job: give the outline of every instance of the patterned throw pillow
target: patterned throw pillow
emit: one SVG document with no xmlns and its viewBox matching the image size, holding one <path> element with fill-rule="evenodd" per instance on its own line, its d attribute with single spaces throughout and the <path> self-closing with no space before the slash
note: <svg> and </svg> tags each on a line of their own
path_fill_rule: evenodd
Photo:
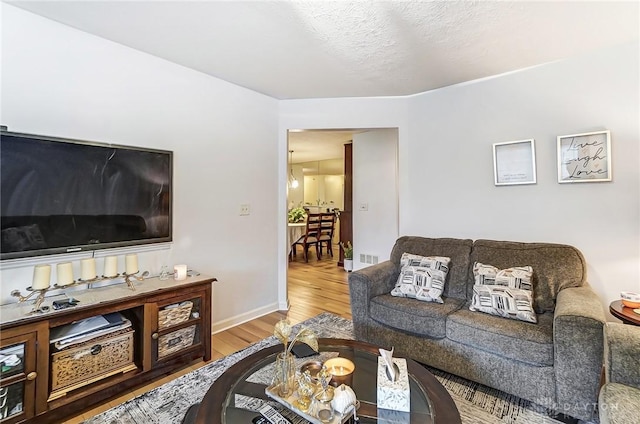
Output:
<svg viewBox="0 0 640 424">
<path fill-rule="evenodd" d="M 534 271 L 531 266 L 514 267 L 502 270 L 492 266 L 476 262 L 473 269 L 475 283 L 473 289 L 473 297 L 469 310 L 478 311 L 494 315 L 533 323 L 537 323 L 537 317 L 533 308 L 532 276 Z"/>
<path fill-rule="evenodd" d="M 432 257 L 425 257 L 407 253 L 403 253 L 400 263 L 401 267 L 401 271 L 395 287 L 391 292 L 392 296 L 413 298 L 420 300 L 432 302 L 443 303 L 441 296 L 443 291 L 449 267 L 450 258 L 434 256 Z"/>
</svg>

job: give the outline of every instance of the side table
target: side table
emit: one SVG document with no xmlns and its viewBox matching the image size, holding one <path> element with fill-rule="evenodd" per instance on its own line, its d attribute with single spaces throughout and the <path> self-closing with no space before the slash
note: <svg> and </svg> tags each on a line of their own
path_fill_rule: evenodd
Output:
<svg viewBox="0 0 640 424">
<path fill-rule="evenodd" d="M 623 321 L 623 323 L 633 325 L 640 326 L 640 314 L 635 313 L 633 309 L 623 305 L 621 300 L 611 302 L 609 309 L 610 313 L 615 317 Z"/>
</svg>

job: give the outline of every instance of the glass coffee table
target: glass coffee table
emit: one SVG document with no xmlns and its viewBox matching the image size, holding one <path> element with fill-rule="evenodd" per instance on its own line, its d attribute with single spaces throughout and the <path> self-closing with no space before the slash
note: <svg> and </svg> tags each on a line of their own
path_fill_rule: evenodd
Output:
<svg viewBox="0 0 640 424">
<path fill-rule="evenodd" d="M 242 359 L 224 372 L 212 385 L 204 397 L 198 408 L 195 423 L 249 424 L 253 418 L 260 415 L 257 411 L 266 401 L 294 424 L 308 422 L 271 399 L 265 393 L 265 389 L 271 382 L 276 355 L 282 351 L 282 345 L 276 345 L 259 351 Z M 341 339 L 319 339 L 319 354 L 295 360 L 297 368 L 309 360 L 324 360 L 336 356 L 345 357 L 354 362 L 356 368 L 352 378 L 352 387 L 360 403 L 357 413 L 360 423 L 378 423 L 378 410 L 376 405 L 377 387 L 377 359 L 379 352 L 376 346 L 363 342 Z M 411 396 L 411 411 L 405 423 L 438 424 L 457 424 L 461 422 L 459 413 L 449 393 L 427 369 L 413 360 L 407 359 Z"/>
</svg>

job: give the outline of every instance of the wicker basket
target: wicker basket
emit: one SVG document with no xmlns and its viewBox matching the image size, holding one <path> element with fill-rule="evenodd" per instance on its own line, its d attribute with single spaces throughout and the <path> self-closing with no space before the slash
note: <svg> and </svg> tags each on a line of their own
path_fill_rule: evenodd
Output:
<svg viewBox="0 0 640 424">
<path fill-rule="evenodd" d="M 175 307 L 170 308 L 166 307 L 158 312 L 158 327 L 160 330 L 166 328 L 176 325 L 189 319 L 193 305 L 191 301 L 182 302 L 182 303 Z"/>
<path fill-rule="evenodd" d="M 167 334 L 159 337 L 158 340 L 158 360 L 193 345 L 196 328 L 195 324 L 193 325 Z"/>
<path fill-rule="evenodd" d="M 51 354 L 51 395 L 49 400 L 65 395 L 69 391 L 78 388 L 114 374 L 136 369 L 134 362 L 134 330 L 127 328 L 86 342 Z"/>
</svg>

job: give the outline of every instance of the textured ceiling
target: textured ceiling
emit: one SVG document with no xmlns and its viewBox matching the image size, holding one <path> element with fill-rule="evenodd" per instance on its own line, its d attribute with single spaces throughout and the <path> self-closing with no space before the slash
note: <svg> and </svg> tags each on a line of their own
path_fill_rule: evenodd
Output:
<svg viewBox="0 0 640 424">
<path fill-rule="evenodd" d="M 74 1 L 4 1 L 10 4 L 99 36 L 280 99 L 330 97 L 407 95 L 528 67 L 580 54 L 599 48 L 638 39 L 638 2 L 552 1 L 548 2 L 442 1 Z"/>
<path fill-rule="evenodd" d="M 353 140 L 353 134 L 365 130 L 352 131 L 354 130 L 307 130 L 303 131 L 290 131 L 288 135 L 289 149 L 293 150 L 293 154 L 289 158 L 292 163 L 301 163 L 339 158 L 343 158 L 344 149 L 344 145 Z M 336 173 L 332 171 L 327 173 Z"/>
<path fill-rule="evenodd" d="M 585 53 L 592 50 L 639 39 L 639 2 L 552 1 L 548 2 L 501 1 L 148 1 L 115 0 L 111 1 L 1 1 L 79 29 L 279 99 L 408 95 L 516 70 Z M 353 138 L 350 131 L 310 131 L 290 134 L 290 148 L 294 150 L 294 163 L 342 157 L 343 143 Z"/>
</svg>

